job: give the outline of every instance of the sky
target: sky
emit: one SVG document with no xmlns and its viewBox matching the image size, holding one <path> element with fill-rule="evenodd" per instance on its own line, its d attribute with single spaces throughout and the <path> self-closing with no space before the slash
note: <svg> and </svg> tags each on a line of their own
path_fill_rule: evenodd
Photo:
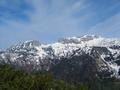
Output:
<svg viewBox="0 0 120 90">
<path fill-rule="evenodd" d="M 40 42 L 47 43 L 51 43 L 56 41 L 61 38 L 75 36 L 81 36 L 87 34 L 93 34 L 102 36 L 107 37 L 115 37 L 120 38 L 120 0 L 0 0 L 0 49 L 4 49 L 9 47 L 19 42 L 23 42 L 27 40 L 39 40 Z"/>
</svg>

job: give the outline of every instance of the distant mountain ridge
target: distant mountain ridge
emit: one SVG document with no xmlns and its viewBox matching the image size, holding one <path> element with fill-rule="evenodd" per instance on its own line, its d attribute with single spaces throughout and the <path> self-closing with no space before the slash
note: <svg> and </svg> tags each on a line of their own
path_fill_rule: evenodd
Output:
<svg viewBox="0 0 120 90">
<path fill-rule="evenodd" d="M 8 64 L 12 65 L 17 68 L 21 68 L 28 71 L 50 71 L 54 73 L 55 75 L 60 76 L 60 77 L 64 75 L 68 76 L 68 74 L 71 74 L 72 76 L 72 72 L 78 74 L 82 76 L 81 72 L 82 73 L 85 70 L 85 76 L 88 72 L 90 75 L 90 71 L 92 74 L 93 72 L 98 76 L 107 78 L 114 77 L 119 78 L 120 76 L 120 39 L 112 38 L 106 38 L 94 35 L 84 35 L 86 36 L 76 37 L 71 37 L 62 39 L 55 43 L 49 44 L 43 44 L 38 41 L 33 40 L 29 41 L 26 41 L 13 46 L 5 50 L 0 52 L 0 64 Z M 87 67 L 87 72 L 85 68 Z M 59 74 L 62 73 L 64 74 Z M 77 73 L 76 71 L 77 69 Z"/>
</svg>

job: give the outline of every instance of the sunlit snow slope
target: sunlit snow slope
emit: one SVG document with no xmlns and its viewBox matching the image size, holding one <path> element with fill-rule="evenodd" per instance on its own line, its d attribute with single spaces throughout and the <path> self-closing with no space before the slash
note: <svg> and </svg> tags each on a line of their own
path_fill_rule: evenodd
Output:
<svg viewBox="0 0 120 90">
<path fill-rule="evenodd" d="M 10 64 L 16 67 L 19 67 L 26 68 L 29 70 L 50 70 L 51 67 L 57 64 L 64 58 L 68 59 L 76 56 L 80 56 L 85 54 L 90 56 L 91 57 L 96 61 L 98 68 L 97 68 L 99 72 L 105 71 L 114 72 L 109 76 L 114 76 L 119 78 L 120 59 L 120 39 L 114 38 L 106 38 L 94 35 L 84 35 L 86 36 L 76 37 L 70 37 L 61 39 L 54 43 L 48 44 L 43 44 L 38 41 L 33 40 L 29 41 L 25 41 L 24 43 L 20 43 L 9 48 L 4 51 L 1 51 L 0 54 L 0 63 L 3 64 Z"/>
</svg>

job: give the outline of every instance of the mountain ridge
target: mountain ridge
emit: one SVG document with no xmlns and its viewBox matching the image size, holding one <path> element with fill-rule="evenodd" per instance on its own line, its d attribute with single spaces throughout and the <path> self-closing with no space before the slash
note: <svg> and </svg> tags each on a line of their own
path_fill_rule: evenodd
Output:
<svg viewBox="0 0 120 90">
<path fill-rule="evenodd" d="M 56 65 L 61 66 L 61 62 L 62 62 L 67 63 L 68 66 L 70 65 L 72 66 L 71 68 L 76 68 L 74 67 L 76 66 L 70 64 L 73 63 L 74 65 L 76 60 L 79 63 L 83 63 L 83 66 L 87 64 L 83 61 L 86 60 L 87 60 L 88 63 L 90 61 L 86 59 L 92 57 L 95 64 L 97 72 L 100 73 L 102 72 L 102 75 L 106 77 L 113 77 L 119 78 L 120 60 L 120 39 L 112 38 L 104 38 L 99 36 L 93 35 L 84 35 L 86 36 L 78 37 L 71 37 L 60 40 L 57 42 L 50 44 L 43 44 L 38 41 L 33 40 L 31 41 L 26 41 L 22 43 L 15 45 L 5 50 L 0 52 L 0 64 L 8 64 L 12 65 L 16 67 L 19 67 L 26 70 L 30 72 L 31 71 L 37 70 L 38 71 L 43 71 L 41 70 L 49 71 L 55 67 L 56 67 Z M 81 58 L 82 58 L 81 56 L 87 56 L 82 59 L 85 59 L 83 60 L 80 59 Z M 79 57 L 79 60 L 78 59 L 74 60 L 74 57 Z M 79 68 L 82 66 L 78 65 L 78 69 Z M 61 67 L 59 67 L 59 69 L 64 69 Z M 68 67 L 65 69 L 68 70 L 67 68 L 69 68 L 71 67 Z M 66 62 L 62 61 L 65 60 Z M 69 71 L 68 71 L 66 72 L 71 72 Z M 67 62 L 71 61 L 68 63 Z"/>
</svg>

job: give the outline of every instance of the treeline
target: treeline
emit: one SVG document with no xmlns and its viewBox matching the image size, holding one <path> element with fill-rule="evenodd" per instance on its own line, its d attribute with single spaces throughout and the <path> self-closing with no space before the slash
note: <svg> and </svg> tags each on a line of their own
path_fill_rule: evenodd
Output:
<svg viewBox="0 0 120 90">
<path fill-rule="evenodd" d="M 1 67 L 0 65 L 0 90 L 120 90 L 120 82 L 113 79 L 105 80 L 101 81 L 99 80 L 95 80 L 95 82 L 93 83 L 89 81 L 87 82 L 82 82 L 84 81 L 75 83 L 73 82 L 75 81 L 71 82 L 67 82 L 63 80 L 57 79 L 55 79 L 53 75 L 49 73 L 27 73 L 21 70 L 16 70 L 14 69 L 10 66 L 6 65 L 2 65 Z"/>
</svg>

